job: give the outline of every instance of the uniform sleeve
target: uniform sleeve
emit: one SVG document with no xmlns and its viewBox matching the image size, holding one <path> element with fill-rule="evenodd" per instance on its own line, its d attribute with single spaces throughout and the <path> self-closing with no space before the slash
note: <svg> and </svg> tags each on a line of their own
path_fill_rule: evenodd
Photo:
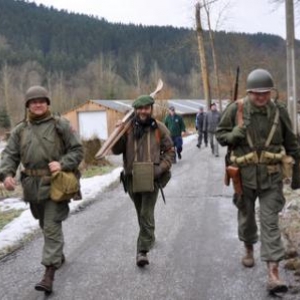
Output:
<svg viewBox="0 0 300 300">
<path fill-rule="evenodd" d="M 83 158 L 83 147 L 78 134 L 77 133 L 71 126 L 69 122 L 66 120 L 61 118 L 58 127 L 59 132 L 61 132 L 65 150 L 63 155 L 60 160 L 60 162 L 62 166 L 62 170 L 64 171 L 68 171 L 75 170 L 79 165 Z"/>
<path fill-rule="evenodd" d="M 8 176 L 15 176 L 16 172 L 17 169 L 20 163 L 21 158 L 20 150 L 21 152 L 20 139 L 20 128 L 18 127 L 12 131 L 5 148 L 2 152 L 1 154 L 0 173 L 0 180 L 2 181 Z"/>
<path fill-rule="evenodd" d="M 160 123 L 159 125 L 159 129 L 161 134 L 160 148 L 161 152 L 160 159 L 160 165 L 162 172 L 168 171 L 171 168 L 173 160 L 175 159 L 175 151 L 173 146 L 173 142 L 169 131 L 164 124 Z"/>
<path fill-rule="evenodd" d="M 293 158 L 298 159 L 300 158 L 300 150 L 296 135 L 294 133 L 292 129 L 292 125 L 291 120 L 286 109 L 282 105 L 280 108 L 279 106 L 280 114 L 280 118 L 282 126 L 283 141 L 283 145 L 286 151 L 287 155 L 291 155 Z"/>
<path fill-rule="evenodd" d="M 231 133 L 235 125 L 235 116 L 237 111 L 237 107 L 236 103 L 231 103 L 233 104 L 228 105 L 220 117 L 220 121 L 216 129 L 215 136 L 219 143 L 223 146 L 230 146 L 233 145 L 229 143 Z"/>
<path fill-rule="evenodd" d="M 118 155 L 124 153 L 126 148 L 126 142 L 127 138 L 126 137 L 126 132 L 116 143 L 112 148 L 112 153 L 116 155 Z"/>
<path fill-rule="evenodd" d="M 184 118 L 180 117 L 181 127 L 181 132 L 185 132 L 186 130 L 185 124 L 183 119 Z"/>
</svg>

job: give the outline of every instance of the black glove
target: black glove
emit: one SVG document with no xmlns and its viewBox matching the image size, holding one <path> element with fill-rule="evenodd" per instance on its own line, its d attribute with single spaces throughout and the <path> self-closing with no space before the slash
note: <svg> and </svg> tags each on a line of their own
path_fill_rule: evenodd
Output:
<svg viewBox="0 0 300 300">
<path fill-rule="evenodd" d="M 155 165 L 154 168 L 154 179 L 156 179 L 160 178 L 160 177 L 162 173 L 162 169 L 159 165 Z"/>
</svg>

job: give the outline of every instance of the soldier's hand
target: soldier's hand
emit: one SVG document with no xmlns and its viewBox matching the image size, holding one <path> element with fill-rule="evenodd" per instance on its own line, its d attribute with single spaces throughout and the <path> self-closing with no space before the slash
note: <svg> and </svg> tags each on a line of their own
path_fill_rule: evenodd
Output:
<svg viewBox="0 0 300 300">
<path fill-rule="evenodd" d="M 62 168 L 60 163 L 57 161 L 53 161 L 48 164 L 48 165 L 51 173 L 58 172 L 56 171 L 61 171 Z"/>
<path fill-rule="evenodd" d="M 11 191 L 15 190 L 16 184 L 16 182 L 14 178 L 10 176 L 9 176 L 7 177 L 6 177 L 3 183 L 5 188 L 10 191 Z"/>
<path fill-rule="evenodd" d="M 246 137 L 246 131 L 245 127 L 235 126 L 232 131 L 232 132 L 228 134 L 227 140 L 229 143 L 233 144 Z"/>
</svg>

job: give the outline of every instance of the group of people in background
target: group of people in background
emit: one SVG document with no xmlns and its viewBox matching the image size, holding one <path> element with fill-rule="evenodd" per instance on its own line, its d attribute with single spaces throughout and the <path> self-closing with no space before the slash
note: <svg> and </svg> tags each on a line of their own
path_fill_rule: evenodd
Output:
<svg viewBox="0 0 300 300">
<path fill-rule="evenodd" d="M 217 108 L 216 103 L 211 103 L 209 112 L 204 112 L 203 106 L 199 106 L 199 111 L 196 116 L 195 123 L 195 127 L 198 133 L 197 147 L 200 149 L 202 145 L 203 141 L 207 148 L 209 142 L 211 149 L 212 153 L 215 157 L 219 157 L 219 150 L 218 143 L 215 137 L 215 133 L 216 129 L 221 117 L 221 115 Z M 166 117 L 164 121 L 165 125 L 170 131 L 173 143 L 176 150 L 177 158 L 180 160 L 182 157 L 183 142 L 182 137 L 186 132 L 186 129 L 184 121 L 181 115 L 177 114 L 174 106 L 169 106 L 169 113 Z M 176 155 L 173 162 L 176 163 Z"/>
</svg>

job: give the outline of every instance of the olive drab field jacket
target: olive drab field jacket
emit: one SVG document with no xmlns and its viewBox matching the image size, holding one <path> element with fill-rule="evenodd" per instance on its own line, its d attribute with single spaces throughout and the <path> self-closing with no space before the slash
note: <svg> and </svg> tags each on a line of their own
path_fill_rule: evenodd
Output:
<svg viewBox="0 0 300 300">
<path fill-rule="evenodd" d="M 154 166 L 160 166 L 162 174 L 167 171 L 171 168 L 175 153 L 174 151 L 173 144 L 169 131 L 164 124 L 156 120 L 158 127 L 159 128 L 153 129 L 149 127 L 146 129 L 148 130 L 144 135 L 137 143 L 137 151 L 134 151 L 134 143 L 133 126 L 131 126 L 127 132 L 123 136 L 116 144 L 112 149 L 114 154 L 123 154 L 124 170 L 126 175 L 131 175 L 132 173 L 133 163 L 135 159 L 135 153 L 137 156 L 137 161 L 142 162 L 148 162 L 148 139 L 143 137 L 150 131 L 150 159 Z"/>
<path fill-rule="evenodd" d="M 216 131 L 216 137 L 219 143 L 223 146 L 229 146 L 235 158 L 241 158 L 256 153 L 259 160 L 263 151 L 277 155 L 284 150 L 286 154 L 291 156 L 295 159 L 300 158 L 300 152 L 296 137 L 293 132 L 291 122 L 286 109 L 283 104 L 277 103 L 272 100 L 268 103 L 266 107 L 258 108 L 251 104 L 250 100 L 246 96 L 243 103 L 243 122 L 246 129 L 246 133 L 244 138 L 239 140 L 234 144 L 230 144 L 228 141 L 233 128 L 238 125 L 238 120 L 237 116 L 238 106 L 237 102 L 230 103 L 223 113 Z M 259 161 L 245 164 L 240 166 L 243 186 L 253 189 L 268 189 L 272 183 L 278 183 L 282 181 L 282 172 L 280 162 L 272 162 L 268 163 Z M 269 145 L 265 146 L 273 125 L 277 109 L 279 113 L 279 119 Z M 249 135 L 253 145 L 249 145 L 249 138 L 246 136 Z"/>
<path fill-rule="evenodd" d="M 71 127 L 69 123 L 66 119 L 60 117 L 48 116 L 41 120 L 37 121 L 24 121 L 18 124 L 13 130 L 11 134 L 6 147 L 2 153 L 0 172 L 0 179 L 3 180 L 8 176 L 15 176 L 19 164 L 22 163 L 21 181 L 23 188 L 24 196 L 24 200 L 28 202 L 39 202 L 50 198 L 50 171 L 48 166 L 49 162 L 54 161 L 60 162 L 63 171 L 73 171 L 77 169 L 83 157 L 83 150 L 82 145 L 78 136 Z"/>
</svg>

